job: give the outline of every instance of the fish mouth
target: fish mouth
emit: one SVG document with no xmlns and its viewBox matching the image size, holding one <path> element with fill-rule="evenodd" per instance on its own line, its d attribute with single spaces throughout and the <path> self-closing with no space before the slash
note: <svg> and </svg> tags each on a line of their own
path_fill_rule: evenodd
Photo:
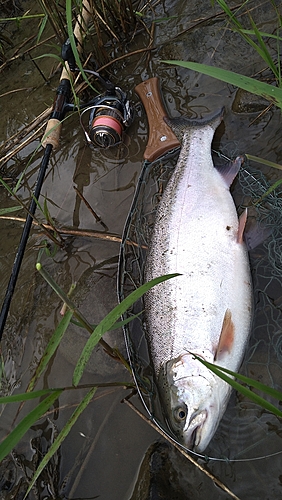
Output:
<svg viewBox="0 0 282 500">
<path fill-rule="evenodd" d="M 201 410 L 196 412 L 192 415 L 188 424 L 183 430 L 183 436 L 187 447 L 191 449 L 195 450 L 199 447 L 201 440 L 201 431 L 204 424 L 206 420 L 208 415 L 206 410 Z"/>
<path fill-rule="evenodd" d="M 196 427 L 193 431 L 190 438 L 189 449 L 190 447 L 193 451 L 195 449 L 197 445 L 196 443 L 198 427 Z"/>
</svg>

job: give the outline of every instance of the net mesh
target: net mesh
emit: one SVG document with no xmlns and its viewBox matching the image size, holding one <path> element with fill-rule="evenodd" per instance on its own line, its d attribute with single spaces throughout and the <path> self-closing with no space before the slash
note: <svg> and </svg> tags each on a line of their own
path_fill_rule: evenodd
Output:
<svg viewBox="0 0 282 500">
<path fill-rule="evenodd" d="M 281 315 L 282 299 L 281 275 L 282 271 L 282 189 L 278 182 L 274 191 L 265 176 L 246 161 L 243 165 L 232 188 L 232 193 L 239 213 L 248 206 L 248 226 L 246 231 L 250 246 L 255 247 L 249 251 L 254 291 L 254 318 L 250 342 L 240 371 L 245 374 L 281 391 L 282 375 L 281 371 L 282 345 Z M 139 180 L 125 227 L 120 255 L 118 284 L 120 301 L 143 282 L 143 274 L 147 250 L 154 222 L 156 208 L 177 161 L 177 151 L 173 154 L 153 163 L 145 162 Z M 241 460 L 258 459 L 264 457 L 267 449 L 268 455 L 278 453 L 281 448 L 281 425 L 278 418 L 233 391 L 229 404 L 205 457 L 221 460 Z M 128 353 L 140 397 L 150 416 L 161 429 L 175 439 L 164 419 L 146 340 L 146 326 L 144 314 L 144 303 L 140 299 L 126 315 L 141 314 L 128 324 L 124 330 Z M 214 164 L 226 163 L 226 157 L 214 152 Z"/>
</svg>

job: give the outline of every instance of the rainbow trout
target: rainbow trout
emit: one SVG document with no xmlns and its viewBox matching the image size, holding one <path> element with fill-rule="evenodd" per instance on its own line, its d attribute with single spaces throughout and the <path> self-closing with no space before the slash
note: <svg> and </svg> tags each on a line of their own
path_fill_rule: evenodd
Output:
<svg viewBox="0 0 282 500">
<path fill-rule="evenodd" d="M 149 291 L 145 298 L 147 336 L 160 394 L 173 432 L 185 446 L 202 453 L 213 436 L 227 405 L 231 390 L 230 386 L 219 378 L 192 356 L 195 354 L 207 361 L 237 371 L 240 366 L 249 335 L 251 318 L 252 292 L 248 255 L 243 239 L 243 233 L 246 220 L 246 211 L 239 220 L 229 188 L 238 171 L 243 160 L 239 157 L 223 169 L 215 169 L 211 155 L 211 144 L 215 130 L 222 120 L 223 110 L 208 121 L 191 121 L 186 118 L 165 119 L 182 144 L 179 160 L 167 186 L 158 207 L 145 270 L 145 280 L 171 273 L 182 274 L 158 285 Z"/>
</svg>

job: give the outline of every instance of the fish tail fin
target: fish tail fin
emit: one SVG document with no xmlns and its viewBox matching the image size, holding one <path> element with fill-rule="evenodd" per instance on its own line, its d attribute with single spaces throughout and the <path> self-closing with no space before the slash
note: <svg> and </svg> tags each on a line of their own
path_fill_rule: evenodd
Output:
<svg viewBox="0 0 282 500">
<path fill-rule="evenodd" d="M 203 127 L 207 125 L 211 127 L 214 131 L 218 127 L 221 122 L 223 118 L 224 110 L 223 106 L 221 109 L 211 116 L 207 118 L 199 119 L 190 119 L 183 116 L 175 118 L 164 117 L 164 120 L 167 124 L 172 130 L 176 136 L 178 140 L 182 141 L 184 136 L 187 131 L 193 129 Z"/>
</svg>

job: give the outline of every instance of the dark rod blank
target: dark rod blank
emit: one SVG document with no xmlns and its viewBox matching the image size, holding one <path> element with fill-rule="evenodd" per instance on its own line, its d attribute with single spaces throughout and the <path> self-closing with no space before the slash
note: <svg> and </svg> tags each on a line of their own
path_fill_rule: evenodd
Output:
<svg viewBox="0 0 282 500">
<path fill-rule="evenodd" d="M 46 170 L 48 166 L 49 160 L 53 147 L 51 144 L 47 144 L 41 163 L 32 200 L 29 207 L 29 213 L 27 216 L 22 233 L 18 249 L 14 262 L 9 282 L 7 287 L 5 296 L 0 315 L 0 342 L 2 337 L 10 305 L 16 284 L 24 254 L 30 231 L 33 219 L 32 215 L 35 214 L 37 203 L 45 177 Z"/>
</svg>

